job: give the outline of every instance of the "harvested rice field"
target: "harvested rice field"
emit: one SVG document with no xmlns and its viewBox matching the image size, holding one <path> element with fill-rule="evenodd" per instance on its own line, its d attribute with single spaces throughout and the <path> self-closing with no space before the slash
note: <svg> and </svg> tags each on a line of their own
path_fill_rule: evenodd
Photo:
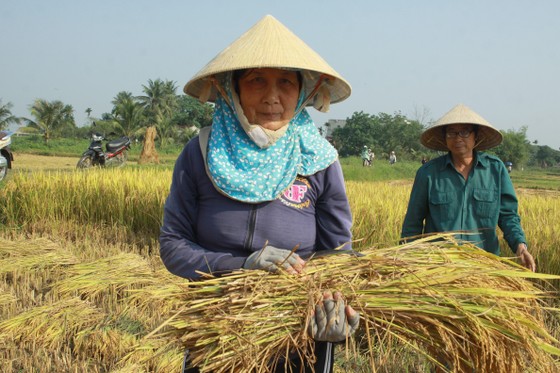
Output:
<svg viewBox="0 0 560 373">
<path fill-rule="evenodd" d="M 399 245 L 399 235 L 411 185 L 406 182 L 346 182 L 354 218 L 354 248 L 365 255 L 359 257 L 337 254 L 310 260 L 306 273 L 296 278 L 283 273 L 265 276 L 257 271 L 239 271 L 223 277 L 208 276 L 204 281 L 190 282 L 169 274 L 160 261 L 157 240 L 163 205 L 172 176 L 169 170 L 128 168 L 85 172 L 71 170 L 31 171 L 13 174 L 0 190 L 0 372 L 179 372 L 185 347 L 192 351 L 193 360 L 206 372 L 266 371 L 289 351 L 313 359 L 312 342 L 304 332 L 314 303 L 325 288 L 341 290 L 361 316 L 361 327 L 354 337 L 336 347 L 336 372 L 429 372 L 449 365 L 458 371 L 497 372 L 558 372 L 560 330 L 557 298 L 560 270 L 558 219 L 560 215 L 560 195 L 519 190 L 520 216 L 538 266 L 536 275 L 520 267 L 502 241 L 503 257 L 499 258 L 454 241 L 450 234 Z"/>
</svg>

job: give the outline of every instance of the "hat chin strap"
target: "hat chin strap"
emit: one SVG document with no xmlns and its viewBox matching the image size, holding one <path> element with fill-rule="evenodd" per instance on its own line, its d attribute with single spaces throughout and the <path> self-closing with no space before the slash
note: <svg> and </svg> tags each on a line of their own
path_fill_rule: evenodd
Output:
<svg viewBox="0 0 560 373">
<path fill-rule="evenodd" d="M 239 121 L 246 134 L 251 138 L 254 143 L 262 149 L 267 148 L 275 144 L 277 140 L 281 138 L 286 132 L 289 126 L 290 120 L 286 120 L 284 124 L 279 128 L 275 130 L 271 130 L 263 127 L 257 124 L 251 124 L 245 115 L 236 92 L 232 92 L 235 109 Z"/>
<path fill-rule="evenodd" d="M 327 85 L 332 85 L 332 82 L 335 78 L 325 74 L 321 74 L 314 88 L 306 98 L 305 98 L 300 107 L 296 112 L 294 116 L 298 114 L 303 110 L 312 99 L 314 100 L 313 104 L 314 108 L 322 112 L 328 112 L 330 105 L 330 91 Z"/>
<path fill-rule="evenodd" d="M 475 144 L 474 143 L 473 149 L 477 149 L 479 145 L 481 145 L 483 142 L 483 140 L 479 140 L 479 142 L 478 139 L 477 137 L 475 140 Z M 476 141 L 478 141 L 477 143 Z"/>
</svg>

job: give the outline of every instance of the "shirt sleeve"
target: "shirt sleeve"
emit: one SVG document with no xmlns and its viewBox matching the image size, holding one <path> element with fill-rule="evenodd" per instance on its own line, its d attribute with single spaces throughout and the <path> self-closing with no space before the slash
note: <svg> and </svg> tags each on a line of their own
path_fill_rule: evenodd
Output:
<svg viewBox="0 0 560 373">
<path fill-rule="evenodd" d="M 197 242 L 195 228 L 198 208 L 197 173 L 204 172 L 204 165 L 198 141 L 192 140 L 185 148 L 179 157 L 174 168 L 170 192 L 164 205 L 163 220 L 159 238 L 161 259 L 168 270 L 178 276 L 191 279 L 195 279 L 201 276 L 198 272 L 218 274 L 241 268 L 246 258 L 240 257 L 234 257 L 230 254 L 211 250 L 201 247 Z"/>
<path fill-rule="evenodd" d="M 518 200 L 512 183 L 510 177 L 504 164 L 498 161 L 501 185 L 500 208 L 498 221 L 498 225 L 502 231 L 505 239 L 514 253 L 517 251 L 517 247 L 519 243 L 526 243 L 526 236 L 521 226 L 520 217 L 518 213 Z"/>
<path fill-rule="evenodd" d="M 335 249 L 343 245 L 345 250 L 350 250 L 352 236 L 351 231 L 352 217 L 348 199 L 346 192 L 341 165 L 338 160 L 327 168 L 324 173 L 323 188 L 322 192 L 319 196 L 316 205 L 316 251 Z"/>
<path fill-rule="evenodd" d="M 420 235 L 424 232 L 425 220 L 429 212 L 428 203 L 428 178 L 425 172 L 423 172 L 424 168 L 421 167 L 417 172 L 415 178 L 411 192 L 408 205 L 401 232 L 401 238 L 406 238 Z"/>
</svg>

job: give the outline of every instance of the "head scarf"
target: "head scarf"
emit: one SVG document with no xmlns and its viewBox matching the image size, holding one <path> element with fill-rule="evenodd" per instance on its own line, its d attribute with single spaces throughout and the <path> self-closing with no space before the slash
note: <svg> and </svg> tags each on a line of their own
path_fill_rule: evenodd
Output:
<svg viewBox="0 0 560 373">
<path fill-rule="evenodd" d="M 300 92 L 298 107 L 284 134 L 268 147 L 261 148 L 249 137 L 240 122 L 235 106 L 228 104 L 235 101 L 232 85 L 231 72 L 223 82 L 224 93 L 228 96 L 227 100 L 221 95 L 217 96 L 211 133 L 208 144 L 207 163 L 209 176 L 217 189 L 230 198 L 244 202 L 255 203 L 274 200 L 293 183 L 297 175 L 308 176 L 326 168 L 339 158 L 336 149 L 320 135 L 304 106 L 304 91 Z"/>
</svg>

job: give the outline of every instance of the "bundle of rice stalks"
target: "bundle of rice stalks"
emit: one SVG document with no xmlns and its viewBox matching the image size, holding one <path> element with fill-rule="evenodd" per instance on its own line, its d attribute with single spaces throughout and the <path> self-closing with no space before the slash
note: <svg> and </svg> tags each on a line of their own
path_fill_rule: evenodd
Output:
<svg viewBox="0 0 560 373">
<path fill-rule="evenodd" d="M 46 239 L 40 239 L 28 240 L 24 242 L 8 240 L 0 238 L 0 277 L 11 272 L 27 272 L 31 270 L 36 270 L 64 266 L 76 263 L 78 260 L 74 255 L 66 250 L 61 249 L 60 245 Z"/>
<path fill-rule="evenodd" d="M 361 257 L 339 254 L 315 258 L 308 262 L 305 273 L 297 277 L 286 273 L 271 274 L 260 271 L 238 271 L 222 277 L 209 277 L 202 281 L 188 283 L 188 289 L 179 294 L 185 306 L 162 325 L 156 337 L 180 342 L 190 350 L 193 365 L 198 366 L 202 372 L 251 371 L 269 371 L 282 358 L 294 353 L 313 362 L 313 342 L 307 335 L 306 330 L 314 307 L 325 290 L 339 290 L 361 315 L 361 333 L 365 339 L 370 363 L 374 367 L 374 347 L 389 337 L 397 339 L 435 363 L 446 364 L 460 371 L 475 369 L 479 372 L 518 372 L 528 368 L 541 372 L 555 371 L 553 355 L 559 355 L 558 342 L 549 334 L 543 320 L 546 309 L 544 300 L 550 295 L 527 279 L 534 278 L 546 279 L 559 277 L 529 272 L 513 262 L 487 253 L 473 246 L 454 243 L 450 235 L 440 235 L 391 248 L 363 250 Z M 350 347 L 346 353 L 356 353 Z"/>
<path fill-rule="evenodd" d="M 72 266 L 65 272 L 67 277 L 57 282 L 53 287 L 53 292 L 62 296 L 68 296 L 74 294 L 78 294 L 82 297 L 94 301 L 100 298 L 102 302 L 109 305 L 124 297 L 124 290 L 140 287 L 147 283 L 151 284 L 153 281 L 153 269 L 151 269 L 146 260 L 139 255 L 130 253 L 122 253 L 114 256 L 98 259 L 94 261 L 83 263 L 79 263 Z"/>
<path fill-rule="evenodd" d="M 158 323 L 172 311 L 177 309 L 178 297 L 167 297 L 167 287 L 176 294 L 184 288 L 173 286 L 173 283 L 185 283 L 179 278 L 172 275 L 163 268 L 154 269 L 150 262 L 140 255 L 131 253 L 121 253 L 116 255 L 97 259 L 93 261 L 76 264 L 67 268 L 65 272 L 65 277 L 55 282 L 51 288 L 51 292 L 61 298 L 72 296 L 78 296 L 89 301 L 94 302 L 104 310 L 116 317 L 123 316 L 136 318 L 146 325 L 152 325 Z"/>
<path fill-rule="evenodd" d="M 73 336 L 81 330 L 91 328 L 102 323 L 105 316 L 92 304 L 76 298 L 71 298 L 55 303 L 33 308 L 13 317 L 0 322 L 0 342 L 7 345 L 9 342 L 24 343 L 31 345 L 41 346 L 47 349 L 55 350 L 67 345 Z"/>
</svg>

